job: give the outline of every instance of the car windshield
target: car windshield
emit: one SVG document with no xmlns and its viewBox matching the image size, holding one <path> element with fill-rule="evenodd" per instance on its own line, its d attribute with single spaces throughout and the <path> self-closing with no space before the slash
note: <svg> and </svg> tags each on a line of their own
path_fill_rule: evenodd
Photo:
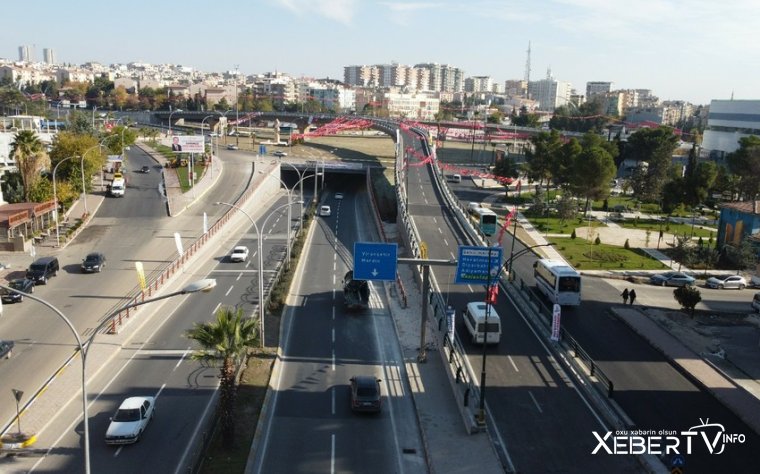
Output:
<svg viewBox="0 0 760 474">
<path fill-rule="evenodd" d="M 23 290 L 24 288 L 24 284 L 23 280 L 15 280 L 10 282 L 8 286 L 13 289 L 19 290 Z"/>
<path fill-rule="evenodd" d="M 100 258 L 96 255 L 88 255 L 85 260 L 88 263 L 96 263 L 99 259 Z"/>
<path fill-rule="evenodd" d="M 113 421 L 122 422 L 131 422 L 140 420 L 140 410 L 136 408 L 134 409 L 120 409 L 115 413 L 117 414 L 113 417 Z"/>
</svg>

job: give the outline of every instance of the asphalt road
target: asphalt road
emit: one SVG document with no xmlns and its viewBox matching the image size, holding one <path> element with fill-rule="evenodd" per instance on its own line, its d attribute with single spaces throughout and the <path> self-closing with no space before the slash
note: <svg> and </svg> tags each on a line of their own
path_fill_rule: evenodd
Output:
<svg viewBox="0 0 760 474">
<path fill-rule="evenodd" d="M 591 431 L 606 431 L 608 427 L 577 387 L 573 378 L 557 362 L 543 340 L 537 336 L 508 299 L 501 296 L 496 307 L 502 322 L 502 338 L 498 345 L 486 348 L 486 403 L 506 452 L 510 469 L 522 472 L 637 472 L 641 469 L 632 457 L 603 457 L 590 454 L 596 445 Z M 457 255 L 457 250 L 463 239 L 449 209 L 444 206 L 431 182 L 431 172 L 428 167 L 411 166 L 409 181 L 409 208 L 422 239 L 427 243 L 430 259 L 447 259 Z M 483 347 L 472 343 L 460 316 L 469 301 L 485 301 L 484 287 L 448 284 L 454 280 L 453 268 L 431 267 L 447 302 L 457 309 L 457 333 L 465 348 L 472 368 L 478 380 L 482 369 Z M 509 253 L 511 239 L 502 241 Z"/>
<path fill-rule="evenodd" d="M 402 374 L 404 369 L 398 341 L 388 336 L 394 332 L 381 284 L 372 284 L 371 308 L 362 312 L 348 312 L 343 305 L 341 281 L 346 271 L 352 267 L 353 242 L 358 241 L 374 241 L 362 229 L 371 223 L 365 221 L 362 201 L 366 196 L 341 187 L 332 189 L 322 203 L 332 206 L 332 216 L 318 218 L 294 292 L 293 302 L 283 322 L 282 363 L 275 385 L 274 396 L 259 442 L 254 472 L 304 472 L 349 472 L 378 473 L 426 472 L 421 443 L 411 398 L 405 394 L 409 389 Z M 351 375 L 374 375 L 382 380 L 383 408 L 380 414 L 356 414 L 351 412 L 348 383 Z M 343 200 L 334 200 L 334 190 L 347 192 Z"/>
<path fill-rule="evenodd" d="M 609 306 L 622 304 L 619 290 L 601 278 L 583 277 L 583 302 L 579 308 L 569 308 L 562 313 L 562 324 L 614 383 L 615 390 L 614 399 L 632 421 L 637 429 L 677 431 L 684 431 L 706 419 L 723 424 L 727 433 L 740 433 L 746 435 L 746 442 L 728 447 L 722 456 L 711 455 L 700 443 L 686 459 L 686 472 L 735 472 L 753 463 L 754 453 L 760 444 L 760 437 L 706 391 L 675 367 L 647 342 L 610 314 Z M 747 312 L 754 290 L 717 290 L 701 287 L 704 309 L 736 313 Z M 678 308 L 673 296 L 674 288 L 653 286 L 648 284 L 629 284 L 637 293 L 637 304 L 670 309 Z M 472 180 L 464 180 L 461 184 L 449 184 L 461 201 L 482 199 L 486 192 L 472 190 Z M 535 285 L 531 267 L 534 257 L 527 255 L 516 262 L 516 273 L 530 288 Z M 573 428 L 583 437 L 587 432 Z M 505 245 L 505 255 L 509 254 L 509 246 Z"/>
</svg>

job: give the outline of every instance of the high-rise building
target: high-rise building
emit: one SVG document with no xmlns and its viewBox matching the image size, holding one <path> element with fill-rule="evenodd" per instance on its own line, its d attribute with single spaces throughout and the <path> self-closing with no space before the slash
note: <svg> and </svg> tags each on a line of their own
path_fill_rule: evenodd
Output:
<svg viewBox="0 0 760 474">
<path fill-rule="evenodd" d="M 609 93 L 612 89 L 613 82 L 598 81 L 586 82 L 586 100 L 591 101 L 595 95 L 601 95 Z"/>
<path fill-rule="evenodd" d="M 51 48 L 44 48 L 43 50 L 43 54 L 44 62 L 47 64 L 56 64 L 56 60 L 55 51 Z"/>
<path fill-rule="evenodd" d="M 569 82 L 556 81 L 551 75 L 551 71 L 549 69 L 546 79 L 535 81 L 530 81 L 528 85 L 528 93 L 530 98 L 538 102 L 538 110 L 552 112 L 558 107 L 568 104 L 572 93 L 572 88 Z"/>
<path fill-rule="evenodd" d="M 19 61 L 24 62 L 31 62 L 31 60 L 30 47 L 27 45 L 23 45 L 18 47 L 19 57 Z"/>
<path fill-rule="evenodd" d="M 482 92 L 491 92 L 493 89 L 493 82 L 491 76 L 474 76 L 465 79 L 464 86 L 464 91 L 467 92 L 479 93 Z"/>
<path fill-rule="evenodd" d="M 717 157 L 722 157 L 739 149 L 739 139 L 752 135 L 760 137 L 760 100 L 711 100 L 708 118 L 703 140 L 702 147 Z"/>
</svg>

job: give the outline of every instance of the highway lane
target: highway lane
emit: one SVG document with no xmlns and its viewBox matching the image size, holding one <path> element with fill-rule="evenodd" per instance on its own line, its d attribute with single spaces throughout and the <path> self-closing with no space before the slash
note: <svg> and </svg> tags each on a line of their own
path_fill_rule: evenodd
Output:
<svg viewBox="0 0 760 474">
<path fill-rule="evenodd" d="M 353 242 L 375 240 L 362 231 L 365 221 L 364 194 L 347 193 L 342 201 L 335 200 L 331 191 L 324 203 L 332 206 L 332 216 L 319 218 L 313 231 L 303 267 L 296 282 L 294 306 L 290 307 L 283 323 L 283 363 L 275 387 L 273 402 L 257 451 L 255 472 L 425 472 L 421 443 L 411 400 L 406 394 L 409 389 L 402 375 L 403 363 L 391 320 L 380 284 L 372 284 L 371 309 L 357 313 L 347 312 L 343 306 L 341 280 L 346 271 L 352 267 Z M 371 374 L 381 378 L 384 403 L 382 414 L 374 415 L 353 414 L 350 409 L 348 381 L 352 375 Z"/>
<path fill-rule="evenodd" d="M 640 468 L 632 457 L 603 457 L 590 454 L 596 444 L 591 431 L 606 431 L 608 427 L 578 389 L 575 382 L 556 361 L 543 340 L 537 336 L 510 301 L 502 295 L 496 307 L 503 324 L 501 343 L 486 349 L 486 402 L 508 456 L 508 468 L 523 472 L 600 472 L 604 471 L 637 472 Z M 432 171 L 426 166 L 411 166 L 409 180 L 409 208 L 422 238 L 428 245 L 430 259 L 449 258 L 457 253 L 458 246 L 463 239 L 450 210 L 440 204 L 441 200 L 432 184 Z M 457 332 L 463 343 L 475 375 L 479 379 L 482 366 L 483 347 L 472 343 L 460 316 L 467 302 L 485 300 L 484 287 L 449 284 L 454 279 L 451 270 L 433 267 L 432 271 L 445 294 L 445 299 L 457 309 Z M 504 245 L 509 253 L 511 241 L 504 240 Z"/>
<path fill-rule="evenodd" d="M 724 424 L 727 433 L 741 433 L 746 435 L 747 443 L 726 447 L 726 455 L 712 456 L 702 445 L 695 447 L 693 454 L 687 456 L 688 472 L 731 472 L 751 463 L 760 439 L 750 428 L 724 407 L 711 395 L 683 374 L 648 343 L 609 313 L 610 306 L 621 304 L 620 290 L 603 279 L 594 277 L 583 277 L 583 302 L 580 307 L 563 311 L 562 324 L 590 355 L 615 385 L 615 400 L 639 429 L 683 431 L 699 424 L 701 418 Z M 746 312 L 752 290 L 717 290 L 700 288 L 706 307 L 724 311 Z M 672 295 L 673 288 L 665 288 L 644 284 L 628 284 L 638 295 L 637 304 L 668 309 L 677 307 Z M 515 267 L 519 277 L 532 287 L 535 283 L 532 273 L 533 255 L 524 255 Z M 510 241 L 503 246 L 508 256 L 512 236 L 504 235 Z M 458 190 L 472 185 L 452 185 L 453 189 Z M 470 196 L 464 193 L 459 197 Z"/>
<path fill-rule="evenodd" d="M 213 320 L 217 308 L 224 306 L 243 308 L 244 314 L 252 314 L 257 303 L 255 262 L 256 234 L 245 231 L 239 234 L 231 234 L 219 248 L 216 256 L 205 263 L 199 262 L 193 280 L 210 277 L 217 278 L 217 287 L 211 295 L 191 295 L 167 302 L 132 336 L 124 342 L 118 354 L 88 385 L 91 400 L 90 415 L 91 460 L 93 472 L 133 473 L 138 472 L 175 472 L 187 463 L 192 442 L 205 428 L 202 415 L 213 409 L 213 397 L 218 385 L 218 369 L 206 367 L 188 358 L 195 344 L 183 335 L 195 323 Z M 160 394 L 156 404 L 156 416 L 140 443 L 120 449 L 105 445 L 102 441 L 110 416 L 126 396 Z M 40 436 L 39 445 L 54 447 L 52 454 L 35 463 L 34 470 L 64 472 L 82 464 L 81 433 L 73 431 L 71 426 L 81 426 L 81 407 L 75 403 L 68 403 L 65 414 L 59 416 L 53 425 Z M 278 253 L 285 240 L 286 210 L 282 209 L 273 214 L 276 225 L 266 226 L 264 254 Z M 245 245 L 254 250 L 246 263 L 229 263 L 226 258 L 226 247 Z M 286 202 L 286 198 L 282 196 L 259 209 L 265 211 Z M 268 213 L 255 218 L 260 227 Z M 109 343 L 99 338 L 96 343 L 105 344 Z"/>
<path fill-rule="evenodd" d="M 207 211 L 211 222 L 226 210 L 216 206 L 195 206 L 179 217 L 167 218 L 165 202 L 159 192 L 160 175 L 155 168 L 148 174 L 138 174 L 131 171 L 144 165 L 155 166 L 155 162 L 139 149 L 132 148 L 127 165 L 128 187 L 124 198 L 106 198 L 90 224 L 72 243 L 56 253 L 62 265 L 59 274 L 46 285 L 37 287 L 35 293 L 60 309 L 70 318 L 80 334 L 87 338 L 102 317 L 123 300 L 124 295 L 136 288 L 134 261 L 142 261 L 148 274 L 162 267 L 177 255 L 172 232 L 179 231 L 186 242 L 194 240 L 202 233 L 202 208 Z M 4 338 L 16 340 L 14 357 L 0 365 L 0 389 L 9 394 L 11 388 L 23 390 L 25 394 L 22 404 L 29 399 L 75 349 L 74 339 L 61 320 L 38 303 L 28 300 L 20 304 L 6 306 L 0 322 L 0 331 Z M 244 190 L 251 172 L 251 158 L 237 160 L 224 156 L 225 172 L 211 193 L 221 198 L 235 200 Z M 79 275 L 79 265 L 84 255 L 95 249 L 104 252 L 108 260 L 106 268 L 101 274 Z M 12 403 L 3 403 L 0 407 L 0 419 L 7 424 L 16 413 Z"/>
</svg>

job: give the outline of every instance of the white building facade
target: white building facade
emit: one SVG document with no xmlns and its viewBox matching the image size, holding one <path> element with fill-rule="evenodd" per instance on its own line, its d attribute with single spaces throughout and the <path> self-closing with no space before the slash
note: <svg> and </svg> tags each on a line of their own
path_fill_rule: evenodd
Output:
<svg viewBox="0 0 760 474">
<path fill-rule="evenodd" d="M 739 148 L 739 139 L 752 135 L 760 137 L 760 100 L 713 100 L 711 102 L 702 144 L 704 150 L 717 153 L 719 157 L 735 151 Z"/>
</svg>

